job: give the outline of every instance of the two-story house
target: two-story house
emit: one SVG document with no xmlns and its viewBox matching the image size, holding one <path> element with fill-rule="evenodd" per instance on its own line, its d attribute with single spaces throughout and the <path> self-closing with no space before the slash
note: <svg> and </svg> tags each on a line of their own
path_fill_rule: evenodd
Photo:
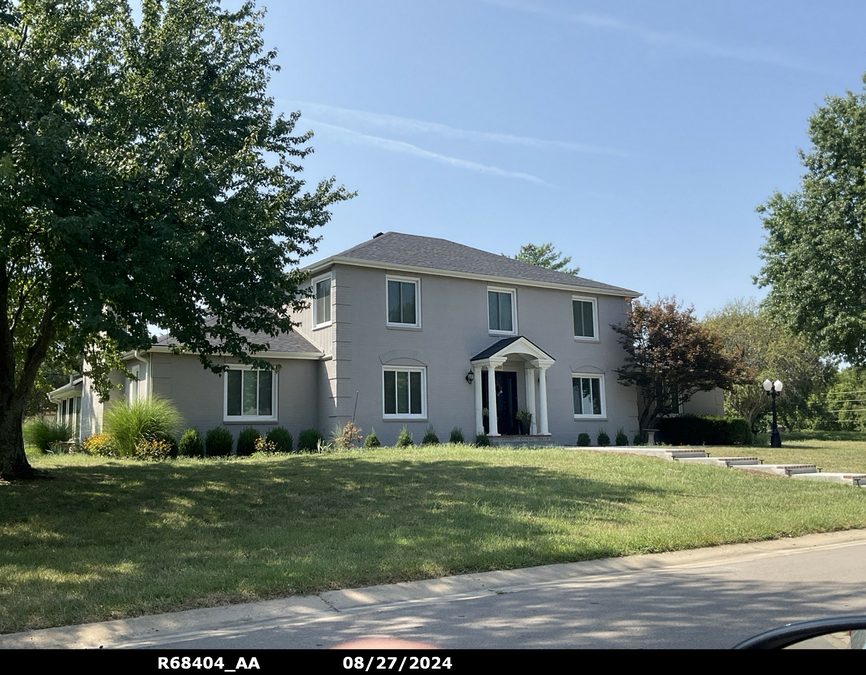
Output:
<svg viewBox="0 0 866 675">
<path fill-rule="evenodd" d="M 578 433 L 587 431 L 593 439 L 601 427 L 612 436 L 621 427 L 630 437 L 638 431 L 635 389 L 617 384 L 616 371 L 625 355 L 610 325 L 624 322 L 629 300 L 640 293 L 536 266 L 441 239 L 389 232 L 307 267 L 314 299 L 300 317 L 297 332 L 271 340 L 267 359 L 281 368 L 277 372 L 252 370 L 226 359 L 231 369 L 221 377 L 202 369 L 196 356 L 172 354 L 173 338 L 164 337 L 145 353 L 130 354 L 130 363 L 139 380 L 124 383 L 128 398 L 154 393 L 173 400 L 189 424 L 203 431 L 222 424 L 236 433 L 247 425 L 264 432 L 274 425 L 284 426 L 294 433 L 312 426 L 324 432 L 353 419 L 366 435 L 374 428 L 382 443 L 391 445 L 404 425 L 419 442 L 429 424 L 446 440 L 452 427 L 459 427 L 470 442 L 480 430 L 494 438 L 518 433 L 517 412 L 531 413 L 530 433 L 560 444 L 574 444 Z M 53 392 L 61 410 L 77 411 L 81 437 L 98 430 L 102 407 L 89 393 L 86 378 Z M 66 401 L 73 396 L 85 397 L 79 405 Z"/>
</svg>

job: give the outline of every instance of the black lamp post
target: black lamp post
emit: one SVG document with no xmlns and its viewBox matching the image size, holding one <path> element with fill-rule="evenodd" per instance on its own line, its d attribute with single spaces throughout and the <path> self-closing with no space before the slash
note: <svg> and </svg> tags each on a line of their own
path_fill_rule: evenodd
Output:
<svg viewBox="0 0 866 675">
<path fill-rule="evenodd" d="M 772 400 L 772 423 L 770 439 L 770 447 L 778 448 L 782 446 L 777 424 L 776 402 L 776 398 L 781 392 L 783 388 L 783 383 L 779 380 L 772 382 L 768 379 L 763 382 L 763 388 L 767 394 Z"/>
</svg>

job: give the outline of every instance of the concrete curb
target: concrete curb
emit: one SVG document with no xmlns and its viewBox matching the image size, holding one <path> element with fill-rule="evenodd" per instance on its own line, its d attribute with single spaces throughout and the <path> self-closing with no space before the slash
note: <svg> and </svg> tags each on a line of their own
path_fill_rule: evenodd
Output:
<svg viewBox="0 0 866 675">
<path fill-rule="evenodd" d="M 479 595 L 510 593 L 541 585 L 583 581 L 596 577 L 604 578 L 652 569 L 662 570 L 686 566 L 711 566 L 736 558 L 745 559 L 799 552 L 816 548 L 866 544 L 866 530 L 851 530 L 836 533 L 807 535 L 799 538 L 730 545 L 658 554 L 550 565 L 532 568 L 462 575 L 436 579 L 326 592 L 316 596 L 297 597 L 249 604 L 195 610 L 82 625 L 0 635 L 0 649 L 83 649 L 152 647 L 226 633 L 233 635 L 286 625 L 323 621 L 342 613 L 362 611 L 399 604 L 442 602 Z"/>
</svg>

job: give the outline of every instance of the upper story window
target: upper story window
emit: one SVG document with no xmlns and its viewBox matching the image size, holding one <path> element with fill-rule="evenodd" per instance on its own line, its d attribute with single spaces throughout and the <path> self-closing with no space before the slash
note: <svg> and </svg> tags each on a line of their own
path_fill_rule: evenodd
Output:
<svg viewBox="0 0 866 675">
<path fill-rule="evenodd" d="M 589 298 L 573 298 L 573 317 L 574 335 L 575 339 L 590 340 L 596 340 L 598 337 L 596 328 L 597 322 L 597 307 L 596 300 Z"/>
<path fill-rule="evenodd" d="M 276 420 L 276 387 L 277 373 L 268 371 L 234 368 L 225 373 L 225 402 L 224 417 L 225 421 L 257 421 Z"/>
<path fill-rule="evenodd" d="M 515 295 L 515 291 L 507 289 L 488 289 L 488 319 L 489 331 L 493 333 L 499 333 L 516 334 Z"/>
<path fill-rule="evenodd" d="M 393 277 L 388 277 L 386 281 L 387 291 L 387 325 L 391 326 L 414 327 L 420 327 L 420 279 Z"/>
<path fill-rule="evenodd" d="M 331 324 L 331 290 L 332 280 L 330 274 L 313 280 L 314 301 L 313 302 L 313 326 L 318 327 Z"/>
</svg>

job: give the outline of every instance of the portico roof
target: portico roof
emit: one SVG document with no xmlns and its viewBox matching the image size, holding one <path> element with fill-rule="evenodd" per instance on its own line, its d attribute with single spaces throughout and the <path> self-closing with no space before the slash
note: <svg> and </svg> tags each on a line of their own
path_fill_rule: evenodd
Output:
<svg viewBox="0 0 866 675">
<path fill-rule="evenodd" d="M 470 359 L 470 362 L 481 361 L 497 357 L 505 357 L 511 354 L 520 354 L 529 355 L 533 358 L 552 361 L 556 360 L 527 338 L 523 336 L 515 336 L 499 340 L 492 345 Z"/>
</svg>

